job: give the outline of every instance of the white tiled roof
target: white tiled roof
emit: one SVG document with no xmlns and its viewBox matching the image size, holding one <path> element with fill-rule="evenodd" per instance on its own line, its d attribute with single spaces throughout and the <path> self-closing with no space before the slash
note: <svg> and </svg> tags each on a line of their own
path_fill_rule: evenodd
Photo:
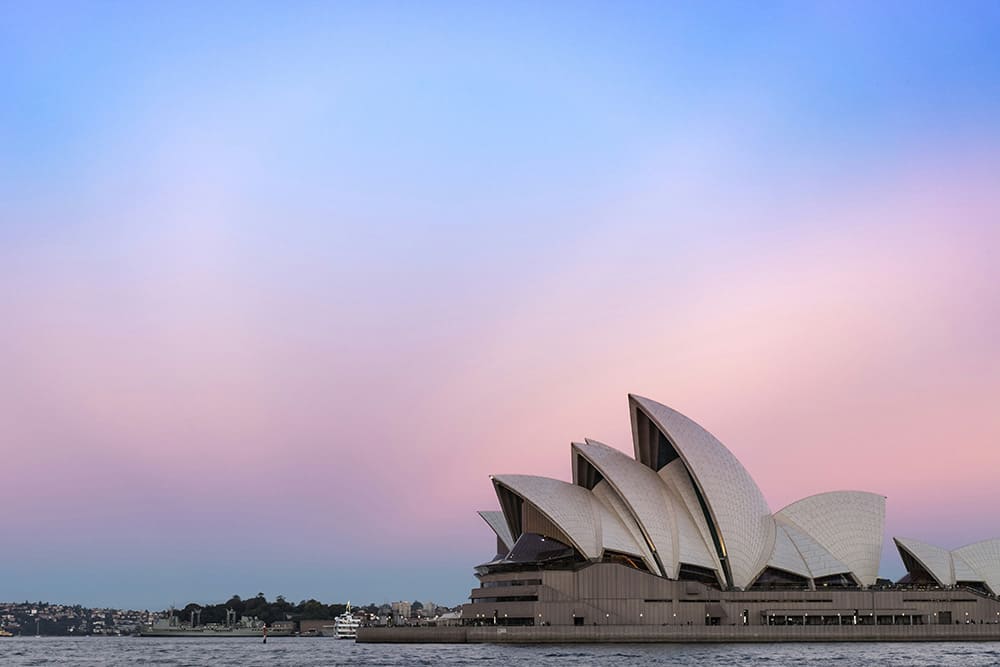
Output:
<svg viewBox="0 0 1000 667">
<path fill-rule="evenodd" d="M 697 499 L 695 491 L 683 461 L 677 459 L 660 470 L 659 475 L 667 485 L 674 500 L 676 524 L 678 530 L 676 563 L 685 563 L 711 569 L 717 572 L 721 582 L 725 581 L 721 565 L 716 554 L 708 525 Z"/>
<path fill-rule="evenodd" d="M 576 549 L 588 559 L 598 559 L 602 557 L 605 547 L 630 554 L 642 556 L 644 551 L 634 540 L 621 520 L 589 490 L 579 486 L 551 478 L 523 475 L 498 475 L 493 478 L 494 484 L 504 486 L 535 508 L 567 537 Z"/>
<path fill-rule="evenodd" d="M 512 549 L 515 541 L 511 533 L 502 511 L 479 511 L 478 513 L 487 523 L 508 550 Z"/>
<path fill-rule="evenodd" d="M 775 546 L 767 564 L 769 566 L 807 578 L 813 577 L 805 561 L 783 526 L 776 525 Z"/>
<path fill-rule="evenodd" d="M 643 534 L 638 538 L 643 541 L 647 538 L 667 569 L 667 576 L 676 577 L 676 565 L 672 566 L 676 528 L 674 524 L 674 511 L 669 493 L 660 477 L 654 472 L 620 451 L 596 441 L 588 440 L 585 444 L 577 443 L 573 445 L 574 450 L 592 464 L 614 490 L 633 516 Z"/>
<path fill-rule="evenodd" d="M 590 440 L 573 444 L 574 474 L 584 459 L 600 475 L 593 490 L 553 479 L 522 475 L 502 475 L 494 478 L 504 508 L 505 487 L 528 503 L 523 513 L 537 530 L 551 532 L 570 542 L 585 557 L 598 560 L 606 549 L 640 556 L 650 571 L 676 579 L 681 563 L 714 570 L 723 585 L 726 579 L 712 533 L 718 534 L 734 587 L 747 588 L 767 566 L 814 579 L 837 574 L 849 574 L 866 586 L 876 582 L 881 551 L 886 499 L 876 494 L 850 491 L 820 494 L 799 501 L 772 515 L 758 486 L 733 454 L 705 429 L 678 412 L 647 398 L 628 396 L 635 428 L 641 412 L 643 428 L 659 429 L 679 456 L 657 471 L 611 447 Z M 995 541 L 962 548 L 945 559 L 931 547 L 913 546 L 936 577 L 961 571 L 958 581 L 983 580 L 1000 589 L 1000 547 Z M 501 522 L 498 512 L 483 512 L 483 516 L 503 541 L 516 539 L 507 527 L 521 525 L 522 516 Z M 652 457 L 643 443 L 644 459 Z"/>
<path fill-rule="evenodd" d="M 806 564 L 813 579 L 836 574 L 850 573 L 850 567 L 838 560 L 812 537 L 794 524 L 781 518 L 780 514 L 775 517 L 778 528 L 786 534 L 793 543 Z"/>
<path fill-rule="evenodd" d="M 525 475 L 496 475 L 493 483 L 503 485 L 535 507 L 554 524 L 562 530 L 581 554 L 589 558 L 598 558 L 601 554 L 598 519 L 594 511 L 594 500 L 590 491 L 566 482 L 545 477 Z"/>
<path fill-rule="evenodd" d="M 952 586 L 955 582 L 953 573 L 952 556 L 948 550 L 911 539 L 896 537 L 894 541 L 899 549 L 907 552 L 920 563 L 937 582 L 940 586 Z"/>
<path fill-rule="evenodd" d="M 961 581 L 966 582 L 980 582 L 984 581 L 984 577 L 971 568 L 958 553 L 953 551 L 951 554 L 955 582 Z"/>
<path fill-rule="evenodd" d="M 1000 539 L 993 539 L 971 544 L 956 550 L 952 552 L 980 576 L 979 577 L 995 595 L 1000 595 Z"/>
<path fill-rule="evenodd" d="M 775 536 L 774 522 L 770 520 L 771 512 L 762 493 L 750 475 L 734 455 L 708 431 L 684 415 L 652 400 L 630 395 L 630 400 L 650 418 L 672 443 L 689 470 L 695 483 L 701 491 L 723 542 L 734 586 L 744 588 L 750 585 L 773 548 Z"/>
<path fill-rule="evenodd" d="M 596 501 L 596 512 L 600 518 L 600 533 L 602 549 L 616 551 L 641 557 L 653 565 L 651 571 L 657 571 L 651 554 L 641 537 L 637 541 L 626 524 L 626 520 L 637 528 L 618 497 L 607 483 L 603 481 L 594 490 L 592 496 Z M 618 513 L 623 512 L 624 518 Z"/>
<path fill-rule="evenodd" d="M 864 586 L 872 586 L 877 578 L 882 546 L 885 509 L 885 498 L 877 494 L 853 491 L 838 491 L 819 494 L 798 501 L 781 510 L 776 515 L 789 521 L 810 535 L 834 557 L 848 566 Z"/>
</svg>

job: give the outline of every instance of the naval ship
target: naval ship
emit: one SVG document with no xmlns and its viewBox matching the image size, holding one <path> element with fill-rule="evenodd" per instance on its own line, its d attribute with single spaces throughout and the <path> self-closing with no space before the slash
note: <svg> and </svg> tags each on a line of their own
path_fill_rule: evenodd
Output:
<svg viewBox="0 0 1000 667">
<path fill-rule="evenodd" d="M 242 618 L 238 622 L 235 610 L 227 610 L 227 618 L 225 624 L 210 623 L 200 624 L 200 610 L 191 611 L 191 619 L 189 623 L 182 622 L 172 611 L 167 619 L 158 619 L 151 624 L 142 627 L 138 635 L 145 637 L 196 637 L 205 638 L 246 637 L 265 638 L 269 636 L 292 636 L 292 630 L 283 627 L 279 629 L 271 628 L 257 619 Z"/>
</svg>

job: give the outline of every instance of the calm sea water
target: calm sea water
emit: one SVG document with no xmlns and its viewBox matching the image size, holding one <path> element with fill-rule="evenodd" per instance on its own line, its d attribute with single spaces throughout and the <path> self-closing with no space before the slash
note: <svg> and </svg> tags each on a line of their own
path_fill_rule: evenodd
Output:
<svg viewBox="0 0 1000 667">
<path fill-rule="evenodd" d="M 681 644 L 572 646 L 423 645 L 392 645 L 364 644 L 320 638 L 272 638 L 267 644 L 251 639 L 59 638 L 0 638 L 0 666 L 54 665 L 107 666 L 165 665 L 186 666 L 217 665 L 263 666 L 390 665 L 506 665 L 514 663 L 537 665 L 599 665 L 603 667 L 641 664 L 694 666 L 719 665 L 834 665 L 925 666 L 956 665 L 975 667 L 1000 664 L 1000 642 L 981 643 L 837 644 L 685 645 Z"/>
</svg>

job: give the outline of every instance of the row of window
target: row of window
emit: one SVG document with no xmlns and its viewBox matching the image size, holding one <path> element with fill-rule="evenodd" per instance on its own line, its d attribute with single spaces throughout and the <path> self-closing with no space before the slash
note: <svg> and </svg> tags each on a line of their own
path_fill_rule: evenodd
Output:
<svg viewBox="0 0 1000 667">
<path fill-rule="evenodd" d="M 510 580 L 490 581 L 482 582 L 481 588 L 507 587 L 514 586 L 525 586 L 542 585 L 542 579 L 517 579 L 515 580 Z"/>
</svg>

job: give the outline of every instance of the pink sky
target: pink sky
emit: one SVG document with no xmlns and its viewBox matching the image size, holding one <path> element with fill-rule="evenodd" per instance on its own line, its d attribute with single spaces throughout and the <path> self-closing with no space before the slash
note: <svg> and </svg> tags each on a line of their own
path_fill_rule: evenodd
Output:
<svg viewBox="0 0 1000 667">
<path fill-rule="evenodd" d="M 791 205 L 782 215 L 817 222 L 791 235 L 745 227 L 726 237 L 671 242 L 672 229 L 646 225 L 659 211 L 649 197 L 619 225 L 613 206 L 547 266 L 527 266 L 509 282 L 441 304 L 437 299 L 452 288 L 430 277 L 414 287 L 399 282 L 399 300 L 381 310 L 362 300 L 329 303 L 318 288 L 288 291 L 255 279 L 239 261 L 215 266 L 185 252 L 179 265 L 85 267 L 70 247 L 27 258 L 15 268 L 16 290 L 6 290 L 5 305 L 19 314 L 3 331 L 5 434 L 9 438 L 0 475 L 4 501 L 22 509 L 5 519 L 7 533 L 40 553 L 87 544 L 117 547 L 140 558 L 161 550 L 181 556 L 193 546 L 223 555 L 224 544 L 249 542 L 266 555 L 313 545 L 319 560 L 341 558 L 355 548 L 393 551 L 403 543 L 431 561 L 446 542 L 473 561 L 488 554 L 490 538 L 472 511 L 496 506 L 487 475 L 517 471 L 569 479 L 569 441 L 590 436 L 631 451 L 625 395 L 631 391 L 663 401 L 699 421 L 730 447 L 752 473 L 775 510 L 805 495 L 835 489 L 873 490 L 888 496 L 887 533 L 955 546 L 1000 534 L 993 501 L 1000 458 L 998 319 L 997 217 L 1000 199 L 987 176 L 996 172 L 991 161 L 958 155 L 947 167 L 907 168 L 859 196 L 849 192 Z M 227 244 L 210 235 L 184 241 L 215 257 Z M 623 241 L 644 228 L 649 234 L 639 249 Z M 740 211 L 749 220 L 775 212 L 764 206 Z M 901 569 L 887 544 L 885 573 Z M 425 303 L 410 302 L 411 289 L 427 290 Z"/>
</svg>

